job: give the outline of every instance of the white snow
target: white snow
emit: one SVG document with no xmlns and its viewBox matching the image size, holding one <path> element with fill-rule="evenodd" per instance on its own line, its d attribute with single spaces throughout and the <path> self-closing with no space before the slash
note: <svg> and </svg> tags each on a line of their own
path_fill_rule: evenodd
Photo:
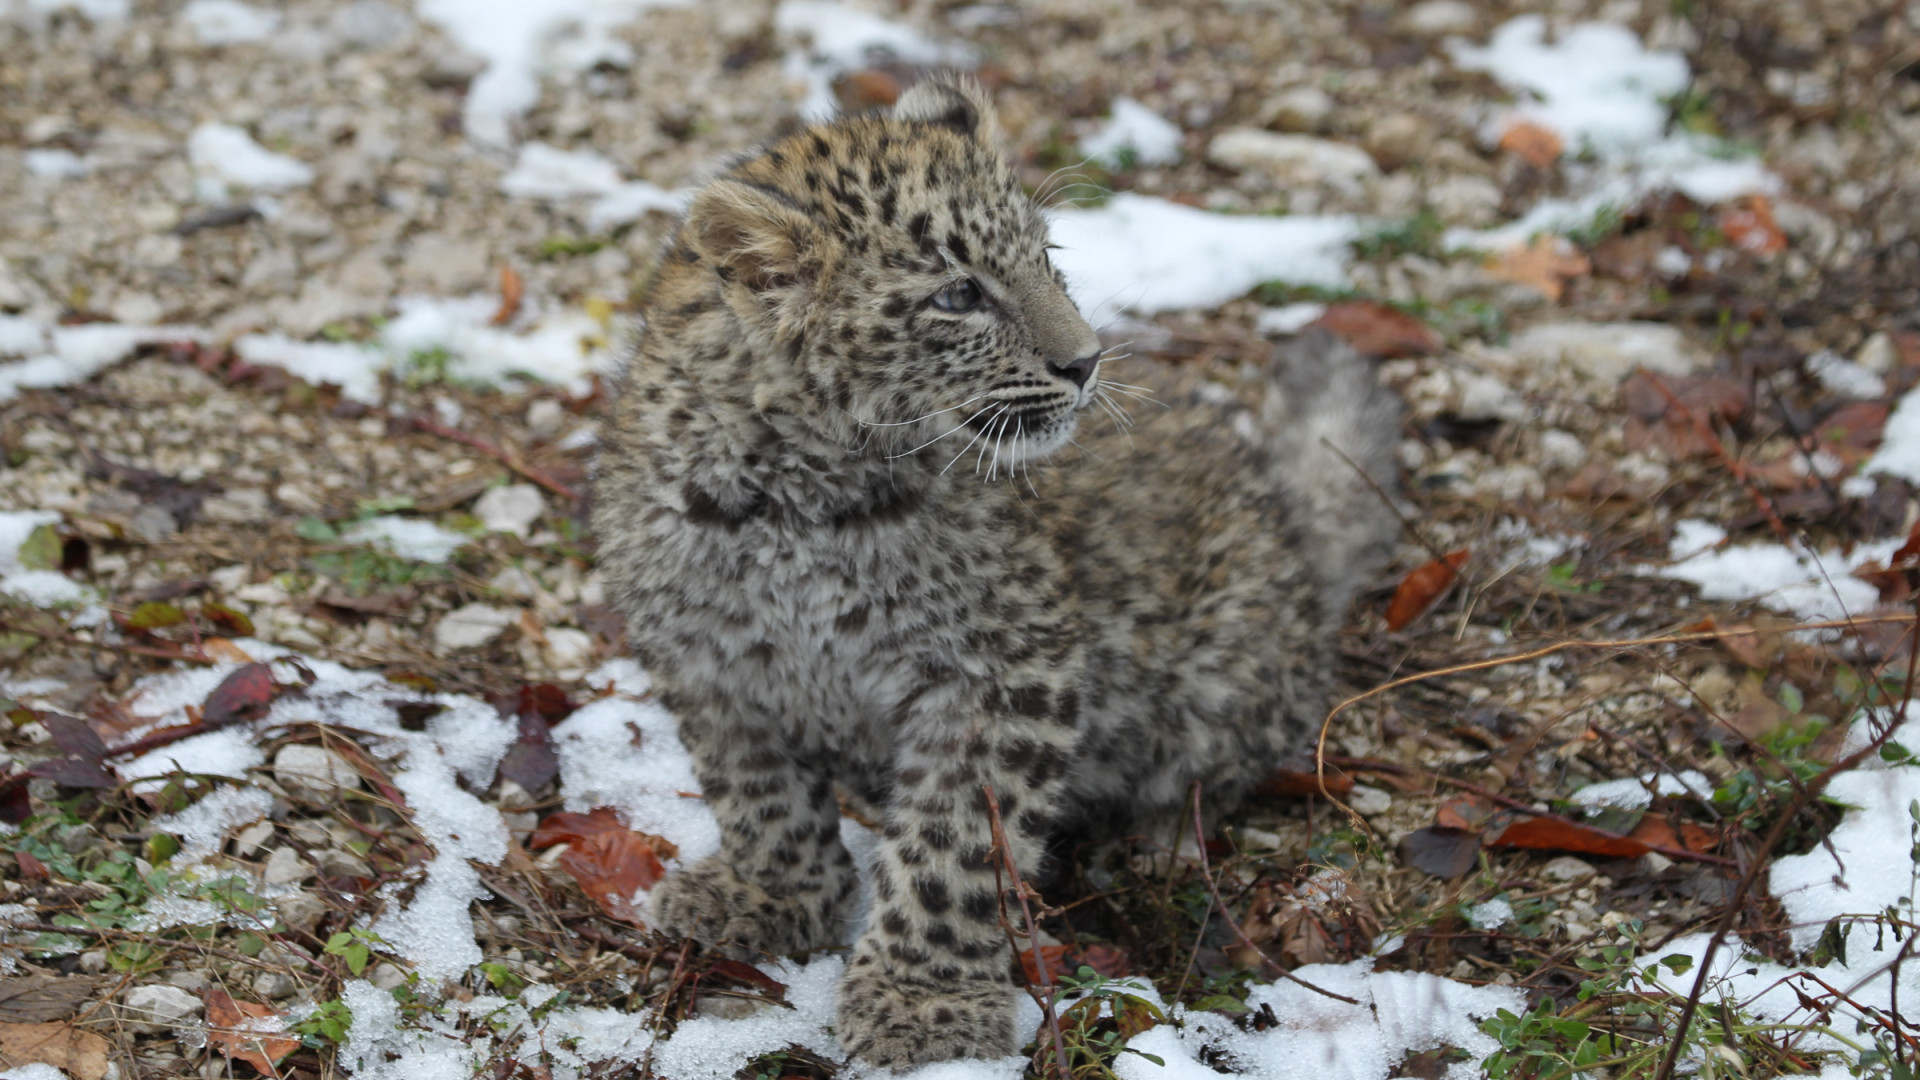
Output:
<svg viewBox="0 0 1920 1080">
<path fill-rule="evenodd" d="M 189 137 L 187 147 L 189 160 L 197 172 L 218 182 L 245 189 L 278 190 L 304 186 L 312 182 L 314 175 L 312 168 L 291 157 L 270 151 L 261 146 L 242 128 L 224 123 L 205 123 L 196 128 Z"/>
<path fill-rule="evenodd" d="M 1867 368 L 1832 351 L 1821 351 L 1808 357 L 1806 363 L 1808 371 L 1818 379 L 1824 388 L 1838 395 L 1866 400 L 1877 399 L 1885 395 L 1887 389 L 1885 381 L 1880 375 Z"/>
<path fill-rule="evenodd" d="M 130 326 L 112 323 L 96 323 L 68 326 L 39 325 L 26 318 L 13 318 L 0 327 L 0 354 L 13 353 L 27 356 L 22 361 L 0 363 L 0 403 L 14 398 L 21 389 L 55 387 L 83 381 L 101 370 L 127 357 L 141 345 L 172 341 L 203 341 L 207 335 L 200 330 L 179 326 Z M 47 349 L 36 353 L 35 347 Z"/>
<path fill-rule="evenodd" d="M 483 146 L 502 148 L 512 145 L 514 123 L 539 99 L 541 75 L 582 71 L 603 62 L 624 68 L 633 62 L 633 50 L 614 36 L 614 31 L 648 9 L 682 5 L 683 0 L 423 0 L 415 7 L 421 18 L 439 26 L 462 48 L 484 61 L 487 66 L 468 86 L 463 112 L 464 133 Z"/>
<path fill-rule="evenodd" d="M 344 397 L 367 403 L 377 403 L 381 393 L 379 356 L 364 347 L 346 343 L 300 341 L 278 333 L 246 334 L 235 341 L 233 347 L 237 355 L 248 363 L 278 367 L 312 384 L 332 383 L 339 386 Z"/>
<path fill-rule="evenodd" d="M 48 608 L 80 603 L 92 597 L 92 591 L 56 570 L 28 569 L 20 563 L 20 550 L 34 531 L 44 525 L 56 525 L 63 519 L 59 513 L 47 510 L 0 511 L 0 593 L 35 607 Z"/>
<path fill-rule="evenodd" d="M 156 819 L 151 823 L 155 832 L 176 835 L 183 845 L 173 864 L 176 869 L 200 862 L 219 852 L 228 831 L 261 819 L 271 810 L 274 797 L 264 789 L 248 786 L 221 786 L 180 812 Z"/>
<path fill-rule="evenodd" d="M 156 790 L 162 786 L 158 779 L 174 772 L 244 779 L 249 771 L 264 765 L 266 758 L 252 731 L 240 725 L 199 734 L 151 751 L 114 768 L 126 781 L 147 780 L 151 782 L 133 785 L 137 792 Z M 232 671 L 230 667 L 222 670 L 221 678 Z M 191 703 L 199 705 L 205 694 Z"/>
<path fill-rule="evenodd" d="M 4 1074 L 6 1080 L 67 1080 L 66 1074 L 53 1066 L 40 1063 L 34 1063 L 9 1067 Z"/>
<path fill-rule="evenodd" d="M 1181 129 L 1133 98 L 1119 97 L 1113 103 L 1110 118 L 1095 132 L 1080 142 L 1080 152 L 1111 167 L 1119 167 L 1124 153 L 1131 150 L 1133 161 L 1139 165 L 1169 165 L 1178 162 L 1181 156 Z"/>
<path fill-rule="evenodd" d="M 279 12 L 233 0 L 191 0 L 179 12 L 178 17 L 191 31 L 200 45 L 217 46 L 266 40 L 281 26 L 282 18 Z"/>
<path fill-rule="evenodd" d="M 934 67 L 972 67 L 977 57 L 971 46 L 938 42 L 862 8 L 826 0 L 783 0 L 775 10 L 774 27 L 781 36 L 806 43 L 788 51 L 784 69 L 788 79 L 807 88 L 800 114 L 810 121 L 830 120 L 838 111 L 830 85 L 835 77 L 847 71 L 892 60 L 911 65 Z"/>
<path fill-rule="evenodd" d="M 1853 570 L 1873 562 L 1884 563 L 1904 540 L 1899 538 L 1856 544 L 1850 553 L 1831 550 L 1824 553 L 1791 550 L 1781 544 L 1764 542 L 1722 546 L 1727 534 L 1718 526 L 1700 520 L 1677 521 L 1670 547 L 1676 561 L 1651 573 L 1696 584 L 1703 599 L 1728 601 L 1757 600 L 1768 607 L 1809 620 L 1840 620 L 1869 611 L 1878 601 L 1877 588 L 1851 575 Z"/>
<path fill-rule="evenodd" d="M 1256 317 L 1256 330 L 1263 335 L 1285 335 L 1298 333 L 1326 313 L 1327 305 L 1313 302 L 1301 302 L 1265 309 Z"/>
<path fill-rule="evenodd" d="M 94 22 L 125 21 L 131 14 L 131 0 L 0 0 L 0 17 L 22 20 L 27 17 L 42 17 L 63 10 L 75 10 Z"/>
<path fill-rule="evenodd" d="M 419 353 L 442 349 L 448 354 L 447 377 L 458 380 L 494 384 L 530 377 L 563 385 L 576 392 L 586 392 L 589 375 L 610 361 L 602 327 L 582 310 L 568 309 L 542 315 L 530 305 L 517 320 L 518 330 L 490 325 L 499 301 L 487 296 L 461 298 L 402 297 L 398 302 L 399 314 L 384 326 L 379 343 L 391 362 L 399 366 Z"/>
<path fill-rule="evenodd" d="M 1554 130 L 1573 151 L 1590 150 L 1590 163 L 1570 156 L 1562 162 L 1571 195 L 1541 200 L 1517 220 L 1489 230 L 1453 229 L 1445 236 L 1448 246 L 1494 250 L 1518 244 L 1540 232 L 1564 232 L 1586 226 L 1607 209 L 1628 206 L 1650 191 L 1673 188 L 1706 205 L 1745 194 L 1775 192 L 1779 182 L 1756 160 L 1736 159 L 1727 144 L 1705 136 L 1666 132 L 1667 98 L 1686 89 L 1691 77 L 1685 58 L 1677 52 L 1649 51 L 1630 30 L 1612 23 L 1580 23 L 1564 29 L 1553 44 L 1546 41 L 1547 20 L 1539 14 L 1519 15 L 1495 30 L 1485 47 L 1458 40 L 1448 42 L 1455 64 L 1466 70 L 1487 72 L 1509 89 L 1531 97 L 1491 119 L 1483 135 L 1492 144 L 1513 123 L 1528 122 Z"/>
<path fill-rule="evenodd" d="M 1920 484 L 1920 388 L 1907 392 L 1892 410 L 1884 426 L 1881 446 L 1862 468 L 1862 474 L 1885 473 Z"/>
<path fill-rule="evenodd" d="M 357 522 L 342 532 L 341 539 L 349 543 L 371 545 L 401 558 L 425 563 L 443 563 L 459 548 L 468 542 L 469 537 L 444 528 L 428 520 L 390 515 L 383 515 Z"/>
<path fill-rule="evenodd" d="M 23 155 L 23 163 L 29 174 L 40 177 L 59 179 L 79 178 L 88 175 L 92 168 L 83 158 L 69 150 L 53 148 L 27 150 Z"/>
<path fill-rule="evenodd" d="M 1259 217 L 1216 214 L 1153 197 L 1122 193 L 1096 208 L 1055 210 L 1051 215 L 1055 265 L 1066 275 L 1072 296 L 1096 328 L 1123 309 L 1141 314 L 1213 306 L 1239 296 L 1263 282 L 1278 280 L 1300 285 L 1343 287 L 1351 258 L 1350 243 L 1360 233 L 1357 219 L 1344 216 Z"/>
<path fill-rule="evenodd" d="M 515 165 L 499 182 L 503 193 L 517 198 L 560 200 L 591 197 L 595 200 L 588 210 L 588 223 L 598 230 L 633 221 L 654 209 L 678 214 L 694 194 L 691 190 L 669 191 L 644 181 L 624 181 L 614 163 L 591 150 L 564 150 L 537 141 L 521 145 Z"/>
<path fill-rule="evenodd" d="M 1688 795 L 1703 799 L 1711 798 L 1715 785 L 1703 774 L 1694 770 L 1686 770 L 1679 773 L 1665 772 L 1634 778 L 1630 777 L 1587 785 L 1572 794 L 1572 802 L 1591 811 L 1603 808 L 1644 809 L 1651 805 L 1654 791 L 1664 797 Z"/>
</svg>

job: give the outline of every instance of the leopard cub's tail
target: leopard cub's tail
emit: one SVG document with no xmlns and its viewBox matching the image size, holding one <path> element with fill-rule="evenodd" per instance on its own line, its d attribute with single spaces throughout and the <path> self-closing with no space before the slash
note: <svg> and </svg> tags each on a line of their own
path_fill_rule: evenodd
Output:
<svg viewBox="0 0 1920 1080">
<path fill-rule="evenodd" d="M 1306 557 L 1322 576 L 1323 610 L 1332 627 L 1341 623 L 1356 591 L 1378 573 L 1392 552 L 1399 524 L 1386 499 L 1399 497 L 1396 451 L 1403 408 L 1397 395 L 1379 384 L 1374 363 L 1325 331 L 1313 331 L 1277 346 L 1272 357 L 1268 396 L 1261 413 L 1276 445 L 1275 479 L 1288 498 L 1310 546 Z"/>
</svg>

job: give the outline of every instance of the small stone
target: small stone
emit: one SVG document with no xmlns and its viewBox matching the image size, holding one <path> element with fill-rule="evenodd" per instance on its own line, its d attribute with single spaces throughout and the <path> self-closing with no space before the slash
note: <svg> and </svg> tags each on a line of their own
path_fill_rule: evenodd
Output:
<svg viewBox="0 0 1920 1080">
<path fill-rule="evenodd" d="M 1588 455 L 1585 443 L 1578 437 L 1569 432 L 1558 429 L 1547 429 L 1540 434 L 1540 455 L 1544 463 L 1551 467 L 1569 470 L 1577 469 L 1586 462 Z"/>
<path fill-rule="evenodd" d="M 197 994 L 203 992 L 209 981 L 206 973 L 194 970 L 178 970 L 168 972 L 165 977 L 169 985 Z"/>
<path fill-rule="evenodd" d="M 1456 382 L 1459 398 L 1456 413 L 1463 420 L 1476 422 L 1485 421 L 1511 421 L 1520 419 L 1527 411 L 1526 405 L 1504 382 L 1489 375 L 1473 372 L 1462 372 L 1457 375 Z"/>
<path fill-rule="evenodd" d="M 1898 358 L 1898 350 L 1891 337 L 1885 331 L 1878 331 L 1867 338 L 1856 352 L 1854 362 L 1876 374 L 1887 375 L 1895 368 Z"/>
<path fill-rule="evenodd" d="M 306 880 L 314 876 L 314 869 L 292 847 L 276 848 L 269 856 L 262 871 L 263 882 L 270 885 L 286 885 Z"/>
<path fill-rule="evenodd" d="M 1299 87 L 1279 93 L 1268 101 L 1262 111 L 1266 126 L 1285 132 L 1311 133 L 1324 129 L 1337 105 L 1328 94 L 1316 87 Z"/>
<path fill-rule="evenodd" d="M 232 840 L 234 854 L 244 858 L 250 857 L 274 836 L 274 827 L 271 821 L 259 821 L 239 831 Z"/>
<path fill-rule="evenodd" d="M 201 515 L 211 521 L 226 524 L 259 524 L 268 521 L 271 513 L 268 494 L 265 490 L 254 488 L 237 488 L 207 499 L 201 506 Z"/>
<path fill-rule="evenodd" d="M 294 797 L 317 803 L 329 803 L 337 799 L 342 790 L 358 789 L 361 779 L 356 769 L 341 755 L 327 748 L 302 744 L 287 744 L 276 753 L 273 765 L 275 779 Z"/>
<path fill-rule="evenodd" d="M 1447 225 L 1480 226 L 1491 224 L 1498 216 L 1503 196 L 1497 184 L 1486 178 L 1467 175 L 1457 175 L 1444 178 L 1427 190 L 1426 199 L 1435 214 Z"/>
<path fill-rule="evenodd" d="M 550 439 L 559 434 L 567 411 L 557 400 L 550 398 L 538 398 L 529 405 L 526 412 L 526 422 L 529 429 L 538 439 Z"/>
<path fill-rule="evenodd" d="M 1261 172 L 1284 184 L 1323 185 L 1348 194 L 1361 195 L 1366 183 L 1378 177 L 1380 171 L 1373 158 L 1361 148 L 1332 140 L 1297 134 L 1283 134 L 1239 126 L 1221 133 L 1208 145 L 1207 160 L 1231 169 Z"/>
<path fill-rule="evenodd" d="M 594 638 L 583 630 L 549 627 L 546 631 L 546 644 L 543 656 L 550 668 L 559 671 L 583 668 L 593 660 Z"/>
<path fill-rule="evenodd" d="M 90 950 L 80 954 L 78 961 L 79 971 L 83 974 L 91 975 L 103 973 L 108 963 L 108 958 L 105 950 Z"/>
<path fill-rule="evenodd" d="M 510 565 L 495 574 L 488 582 L 488 586 L 507 598 L 519 601 L 532 601 L 540 592 L 539 584 L 527 570 L 519 566 Z"/>
<path fill-rule="evenodd" d="M 404 37 L 411 28 L 411 20 L 405 12 L 380 0 L 357 0 L 334 13 L 329 25 L 335 36 L 348 44 L 365 48 L 377 48 L 387 46 Z"/>
<path fill-rule="evenodd" d="M 1393 801 L 1389 793 L 1371 786 L 1356 784 L 1348 795 L 1347 802 L 1354 811 L 1365 817 L 1373 817 L 1389 812 L 1393 806 Z"/>
<path fill-rule="evenodd" d="M 368 971 L 368 979 L 375 987 L 384 991 L 389 991 L 404 985 L 407 979 L 407 971 L 389 962 L 381 962 Z"/>
<path fill-rule="evenodd" d="M 291 977 L 281 972 L 260 972 L 252 981 L 252 989 L 257 997 L 264 1000 L 276 1000 L 292 997 L 298 986 Z"/>
<path fill-rule="evenodd" d="M 765 1000 L 727 995 L 712 995 L 702 994 L 696 996 L 693 1005 L 693 1014 L 698 1017 L 720 1020 L 742 1020 L 755 1015 L 770 1007 L 771 1003 Z"/>
<path fill-rule="evenodd" d="M 531 484 L 516 484 L 488 490 L 477 499 L 474 505 L 474 514 L 490 532 L 509 532 L 526 539 L 533 523 L 538 520 L 544 511 L 544 501 L 538 488 Z"/>
<path fill-rule="evenodd" d="M 435 626 L 434 635 L 437 649 L 442 655 L 463 649 L 475 648 L 491 642 L 519 617 L 515 611 L 479 603 L 471 603 L 450 612 Z"/>
<path fill-rule="evenodd" d="M 369 878 L 373 876 L 372 869 L 364 859 L 352 853 L 336 849 L 327 849 L 316 853 L 315 859 L 320 873 L 325 878 Z"/>
<path fill-rule="evenodd" d="M 1539 868 L 1540 875 L 1550 880 L 1558 882 L 1568 882 L 1588 879 L 1596 875 L 1597 871 L 1592 865 L 1577 857 L 1569 855 L 1562 855 L 1547 862 Z"/>
<path fill-rule="evenodd" d="M 1517 368 L 1560 364 L 1607 386 L 1616 385 L 1641 366 L 1660 374 L 1686 375 L 1706 365 L 1710 358 L 1673 325 L 1647 322 L 1623 322 L 1603 323 L 1561 322 L 1536 325 L 1512 334 L 1506 352 Z"/>
<path fill-rule="evenodd" d="M 1364 140 L 1365 149 L 1382 168 L 1397 169 L 1406 164 L 1425 160 L 1431 152 L 1433 135 L 1431 123 L 1418 115 L 1404 112 L 1392 112 L 1378 117 L 1368 126 Z"/>
<path fill-rule="evenodd" d="M 1470 35 L 1478 29 L 1479 15 L 1475 6 L 1465 0 L 1423 0 L 1404 11 L 1399 20 L 1400 27 L 1418 36 L 1435 37 L 1450 35 Z"/>
<path fill-rule="evenodd" d="M 400 270 L 401 283 L 409 289 L 444 295 L 471 292 L 487 286 L 491 267 L 486 242 L 476 239 L 459 239 L 437 234 L 428 234 L 414 239 L 407 248 Z"/>
<path fill-rule="evenodd" d="M 1241 849 L 1255 851 L 1277 851 L 1283 846 L 1283 837 L 1270 831 L 1250 826 L 1235 826 L 1232 831 Z"/>
<path fill-rule="evenodd" d="M 169 985 L 145 985 L 130 990 L 123 999 L 122 1022 L 129 1031 L 138 1034 L 160 1034 L 171 1028 L 192 1024 L 202 1011 L 203 1003 L 199 998 L 183 989 Z"/>
<path fill-rule="evenodd" d="M 329 911 L 328 907 L 319 897 L 304 891 L 296 891 L 276 898 L 272 901 L 274 908 L 280 919 L 290 929 L 303 934 L 311 934 Z"/>
<path fill-rule="evenodd" d="M 127 538 L 143 544 L 156 544 L 179 532 L 179 525 L 173 515 L 161 507 L 153 504 L 142 505 L 124 525 L 124 532 Z"/>
<path fill-rule="evenodd" d="M 1657 877 L 1664 874 L 1676 865 L 1673 860 L 1657 852 L 1650 852 L 1642 857 L 1642 868 L 1649 877 Z"/>
</svg>

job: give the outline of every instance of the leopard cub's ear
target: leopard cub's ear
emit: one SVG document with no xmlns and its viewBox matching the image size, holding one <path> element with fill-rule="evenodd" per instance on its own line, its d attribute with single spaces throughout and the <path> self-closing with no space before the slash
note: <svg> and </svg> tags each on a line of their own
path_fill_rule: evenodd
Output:
<svg viewBox="0 0 1920 1080">
<path fill-rule="evenodd" d="M 892 107 L 892 115 L 897 119 L 913 123 L 926 123 L 948 128 L 990 146 L 997 146 L 1000 136 L 997 114 L 989 98 L 976 81 L 967 75 L 945 74 L 932 77 L 908 89 Z"/>
<path fill-rule="evenodd" d="M 815 238 L 813 224 L 799 207 L 779 192 L 757 184 L 725 176 L 700 192 L 689 209 L 685 234 L 699 252 L 756 294 L 804 283 L 810 275 L 808 254 Z"/>
</svg>

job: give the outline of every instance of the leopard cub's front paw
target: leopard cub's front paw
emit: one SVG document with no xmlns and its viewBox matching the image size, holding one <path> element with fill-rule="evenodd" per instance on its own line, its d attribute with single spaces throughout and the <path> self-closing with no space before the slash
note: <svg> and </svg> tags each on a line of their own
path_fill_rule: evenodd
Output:
<svg viewBox="0 0 1920 1080">
<path fill-rule="evenodd" d="M 854 969 L 840 983 L 837 1007 L 836 1032 L 842 1048 L 865 1062 L 894 1069 L 958 1058 L 1000 1058 L 1018 1053 L 1013 988 L 1006 981 L 931 982 L 885 973 L 877 963 L 863 970 L 856 956 Z"/>
<path fill-rule="evenodd" d="M 653 889 L 650 901 L 654 925 L 669 935 L 692 938 L 708 946 L 717 946 L 736 959 L 804 952 L 842 944 L 839 936 L 848 889 L 838 886 L 809 888 L 805 882 L 797 882 L 795 896 L 774 896 L 756 883 L 741 876 L 718 854 L 669 876 Z"/>
</svg>

